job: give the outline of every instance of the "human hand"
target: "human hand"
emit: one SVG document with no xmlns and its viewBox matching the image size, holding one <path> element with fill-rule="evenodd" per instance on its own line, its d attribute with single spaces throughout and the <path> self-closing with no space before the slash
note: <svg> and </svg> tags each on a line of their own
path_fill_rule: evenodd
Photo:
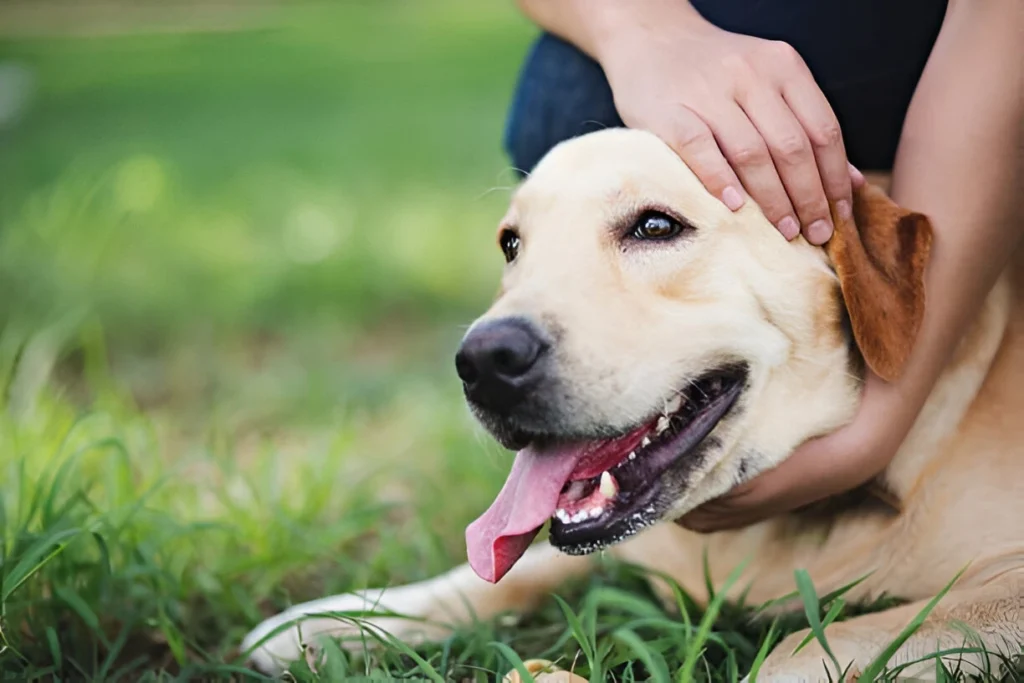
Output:
<svg viewBox="0 0 1024 683">
<path fill-rule="evenodd" d="M 740 528 L 852 489 L 873 479 L 886 468 L 909 431 L 920 407 L 906 396 L 898 384 L 888 384 L 872 373 L 868 374 L 858 412 L 849 424 L 826 436 L 811 440 L 800 446 L 778 466 L 737 487 L 722 497 L 709 501 L 680 518 L 677 523 L 690 530 L 705 533 Z"/>
<path fill-rule="evenodd" d="M 843 218 L 851 214 L 851 174 L 837 118 L 799 54 L 787 44 L 723 31 L 690 12 L 624 24 L 603 43 L 598 56 L 608 78 L 620 116 L 629 127 L 649 130 L 665 140 L 695 173 L 708 190 L 734 211 L 744 205 L 743 188 L 784 236 L 789 240 L 802 233 L 810 243 L 824 244 L 833 232 L 829 200 Z"/>
</svg>

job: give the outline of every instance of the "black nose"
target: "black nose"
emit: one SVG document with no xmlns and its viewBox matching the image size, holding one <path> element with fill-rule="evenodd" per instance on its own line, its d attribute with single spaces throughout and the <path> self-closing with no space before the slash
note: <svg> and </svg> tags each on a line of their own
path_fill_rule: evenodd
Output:
<svg viewBox="0 0 1024 683">
<path fill-rule="evenodd" d="M 493 410 L 509 411 L 536 382 L 541 373 L 540 362 L 548 346 L 535 327 L 527 321 L 519 318 L 505 318 L 487 322 L 477 326 L 464 338 L 455 359 L 456 369 L 463 382 L 467 396 L 476 403 Z"/>
</svg>

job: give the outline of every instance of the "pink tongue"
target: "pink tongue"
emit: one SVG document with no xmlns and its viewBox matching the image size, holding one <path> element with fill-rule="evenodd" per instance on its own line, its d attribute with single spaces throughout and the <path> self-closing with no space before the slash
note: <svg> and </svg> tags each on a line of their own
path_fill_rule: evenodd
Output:
<svg viewBox="0 0 1024 683">
<path fill-rule="evenodd" d="M 469 564 L 480 577 L 494 584 L 503 577 L 523 554 L 546 521 L 554 514 L 561 490 L 583 457 L 589 452 L 583 444 L 567 444 L 542 451 L 529 447 L 518 452 L 510 473 L 495 501 L 487 511 L 467 527 L 466 538 Z"/>
</svg>

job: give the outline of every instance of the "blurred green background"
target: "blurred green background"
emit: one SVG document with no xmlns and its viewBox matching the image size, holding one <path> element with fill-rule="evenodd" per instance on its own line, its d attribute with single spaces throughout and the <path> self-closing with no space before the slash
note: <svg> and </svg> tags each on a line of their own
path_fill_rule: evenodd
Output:
<svg viewBox="0 0 1024 683">
<path fill-rule="evenodd" d="M 493 236 L 515 180 L 501 149 L 501 133 L 517 70 L 534 31 L 509 2 L 386 0 L 355 2 L 16 2 L 0 5 L 0 440 L 2 559 L 0 653 L 5 672 L 123 675 L 229 661 L 242 634 L 265 614 L 321 593 L 422 579 L 463 560 L 462 527 L 488 505 L 504 477 L 508 457 L 474 425 L 463 404 L 451 357 L 464 328 L 493 297 L 502 260 Z"/>
</svg>

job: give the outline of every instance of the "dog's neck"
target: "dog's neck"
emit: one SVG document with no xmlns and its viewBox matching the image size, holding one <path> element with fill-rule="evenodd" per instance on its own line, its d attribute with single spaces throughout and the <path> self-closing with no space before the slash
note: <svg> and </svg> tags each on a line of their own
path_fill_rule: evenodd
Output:
<svg viewBox="0 0 1024 683">
<path fill-rule="evenodd" d="M 911 492 L 930 461 L 939 454 L 941 443 L 956 431 L 983 384 L 1002 341 L 1011 311 L 1013 294 L 1008 275 L 1004 275 L 993 289 L 946 370 L 941 375 L 907 438 L 883 475 L 864 489 L 897 511 Z M 798 389 L 803 395 L 793 395 L 794 384 L 770 382 L 764 396 L 759 397 L 759 421 L 751 428 L 758 444 L 766 447 L 764 455 L 779 447 L 791 452 L 799 443 L 774 444 L 769 437 L 799 434 L 805 439 L 831 432 L 849 422 L 855 413 L 861 390 L 856 357 L 852 357 L 845 331 L 838 331 L 829 339 L 804 337 L 792 349 L 785 365 L 773 371 L 813 379 Z M 828 305 L 817 308 L 825 320 L 820 329 L 828 329 L 832 324 Z M 817 405 L 822 409 L 794 414 L 789 408 L 794 405 Z M 826 291 L 823 280 L 803 291 Z M 771 424 L 789 423 L 789 430 L 772 429 Z M 799 303 L 813 306 L 810 300 Z M 787 387 L 785 395 L 777 393 Z"/>
<path fill-rule="evenodd" d="M 1014 295 L 1008 271 L 999 280 L 988 296 L 977 317 L 961 341 L 951 361 L 940 377 L 906 439 L 880 480 L 884 487 L 900 501 L 911 495 L 929 463 L 936 457 L 940 457 L 942 443 L 955 433 L 982 386 L 1001 346 L 1013 306 Z"/>
</svg>

